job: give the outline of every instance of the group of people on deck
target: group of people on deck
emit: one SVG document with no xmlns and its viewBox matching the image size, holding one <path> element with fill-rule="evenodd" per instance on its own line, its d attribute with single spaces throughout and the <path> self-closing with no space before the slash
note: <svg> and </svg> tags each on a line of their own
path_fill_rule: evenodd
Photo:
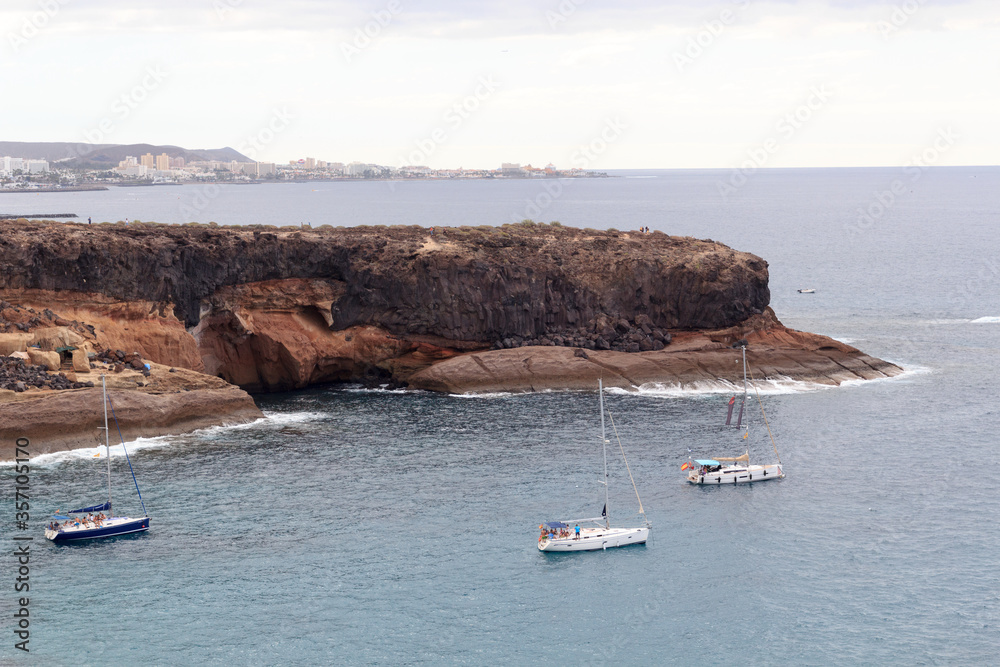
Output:
<svg viewBox="0 0 1000 667">
<path fill-rule="evenodd" d="M 61 523 L 53 521 L 48 526 L 49 530 L 57 531 L 63 528 L 67 528 L 81 526 L 85 528 L 95 527 L 99 527 L 103 526 L 103 522 L 109 518 L 102 513 L 95 515 L 89 514 L 83 518 L 71 518 Z"/>
<path fill-rule="evenodd" d="M 550 528 L 540 524 L 539 528 L 541 532 L 539 540 L 540 541 L 547 539 L 570 538 L 574 534 L 568 526 L 557 528 Z M 580 529 L 579 525 L 575 525 L 575 539 L 580 539 Z"/>
</svg>

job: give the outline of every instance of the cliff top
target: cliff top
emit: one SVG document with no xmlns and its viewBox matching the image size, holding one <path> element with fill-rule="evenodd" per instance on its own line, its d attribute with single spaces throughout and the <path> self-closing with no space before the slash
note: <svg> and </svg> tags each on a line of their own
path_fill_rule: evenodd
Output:
<svg viewBox="0 0 1000 667">
<path fill-rule="evenodd" d="M 0 223 L 0 290 L 38 289 L 98 293 L 122 301 L 140 301 L 169 306 L 188 328 L 198 323 L 209 300 L 225 287 L 288 279 L 322 280 L 331 288 L 332 300 L 328 314 L 331 330 L 360 325 L 378 325 L 393 333 L 432 334 L 455 340 L 497 341 L 513 335 L 533 339 L 545 334 L 594 329 L 598 315 L 631 320 L 642 313 L 657 328 L 717 328 L 738 323 L 768 306 L 767 262 L 713 241 L 655 233 L 601 231 L 526 222 L 495 227 L 435 227 L 404 226 L 285 228 L 269 226 L 165 225 L 142 222 L 89 224 L 18 220 Z"/>
<path fill-rule="evenodd" d="M 270 225 L 218 225 L 214 223 L 191 223 L 179 225 L 135 221 L 126 225 L 122 222 L 92 224 L 18 218 L 0 220 L 0 234 L 11 241 L 26 240 L 35 243 L 42 242 L 47 238 L 85 241 L 98 239 L 118 242 L 184 246 L 193 243 L 214 243 L 236 239 L 248 241 L 303 240 L 326 243 L 356 245 L 376 240 L 396 244 L 416 253 L 445 252 L 472 255 L 498 249 L 521 250 L 557 249 L 561 246 L 589 246 L 598 251 L 619 254 L 627 252 L 638 257 L 688 256 L 709 252 L 736 252 L 727 246 L 709 239 L 701 240 L 690 237 L 671 236 L 658 231 L 650 232 L 584 229 L 527 221 L 499 226 L 449 226 L 423 227 L 414 225 L 335 227 L 330 225 L 294 227 L 282 227 Z"/>
</svg>

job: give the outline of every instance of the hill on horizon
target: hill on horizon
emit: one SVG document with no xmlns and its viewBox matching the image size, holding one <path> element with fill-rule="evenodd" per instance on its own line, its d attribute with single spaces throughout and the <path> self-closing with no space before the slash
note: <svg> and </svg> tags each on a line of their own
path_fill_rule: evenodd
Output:
<svg viewBox="0 0 1000 667">
<path fill-rule="evenodd" d="M 0 141 L 0 156 L 9 156 L 30 159 L 43 159 L 65 168 L 79 168 L 110 169 L 116 167 L 121 160 L 130 155 L 138 157 L 147 153 L 155 155 L 165 153 L 171 157 L 182 157 L 187 161 L 208 160 L 248 162 L 254 161 L 230 147 L 214 149 L 188 149 L 171 145 L 131 144 L 97 144 L 66 142 L 22 142 Z"/>
</svg>

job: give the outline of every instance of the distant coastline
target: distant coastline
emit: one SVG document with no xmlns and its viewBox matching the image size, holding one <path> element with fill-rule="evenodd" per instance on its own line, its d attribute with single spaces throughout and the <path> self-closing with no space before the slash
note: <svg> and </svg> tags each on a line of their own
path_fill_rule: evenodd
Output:
<svg viewBox="0 0 1000 667">
<path fill-rule="evenodd" d="M 42 193 L 65 192 L 96 191 L 108 190 L 108 186 L 93 184 L 88 185 L 68 186 L 58 186 L 31 188 L 0 188 L 0 193 L 5 194 L 10 194 L 15 193 L 19 194 Z"/>
<path fill-rule="evenodd" d="M 23 218 L 26 219 L 46 219 L 69 218 L 76 218 L 79 216 L 75 213 L 46 213 L 18 214 L 0 213 L 0 220 L 6 220 Z"/>
</svg>

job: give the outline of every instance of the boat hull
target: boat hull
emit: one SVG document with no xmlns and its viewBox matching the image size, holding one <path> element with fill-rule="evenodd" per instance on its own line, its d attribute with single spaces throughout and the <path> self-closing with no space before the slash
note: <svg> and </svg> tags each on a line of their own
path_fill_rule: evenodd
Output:
<svg viewBox="0 0 1000 667">
<path fill-rule="evenodd" d="M 103 525 L 87 528 L 83 524 L 76 526 L 62 527 L 54 531 L 49 529 L 45 530 L 45 537 L 54 542 L 64 542 L 93 539 L 97 539 L 122 535 L 145 531 L 149 529 L 150 517 L 144 517 L 135 519 L 128 517 L 114 517 L 103 522 Z"/>
<path fill-rule="evenodd" d="M 687 477 L 687 481 L 694 484 L 705 485 L 737 484 L 757 482 L 783 478 L 784 475 L 780 464 L 770 464 L 766 465 L 734 466 L 727 466 L 714 472 L 701 473 L 697 470 L 693 470 Z"/>
<path fill-rule="evenodd" d="M 573 537 L 563 538 L 550 538 L 539 540 L 538 549 L 544 552 L 563 552 L 592 551 L 647 543 L 649 532 L 648 526 L 639 528 L 613 528 L 609 529 L 597 528 L 582 529 L 580 538 Z"/>
</svg>

